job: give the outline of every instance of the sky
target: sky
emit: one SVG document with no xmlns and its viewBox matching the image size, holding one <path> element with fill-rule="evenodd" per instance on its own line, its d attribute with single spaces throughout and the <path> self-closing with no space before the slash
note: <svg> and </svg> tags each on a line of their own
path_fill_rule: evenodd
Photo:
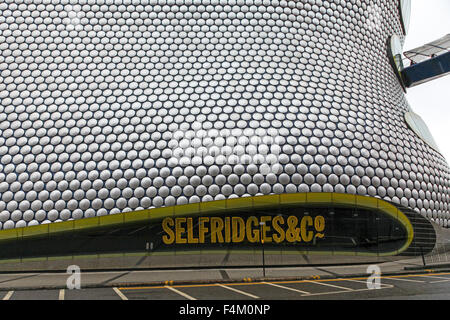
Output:
<svg viewBox="0 0 450 320">
<path fill-rule="evenodd" d="M 421 116 L 427 125 L 433 136 L 441 152 L 450 165 L 450 74 L 445 77 L 408 89 L 406 97 L 413 111 Z M 404 51 L 410 50 L 435 40 L 449 33 L 450 33 L 450 0 L 412 0 L 411 20 L 409 29 L 404 46 Z"/>
</svg>

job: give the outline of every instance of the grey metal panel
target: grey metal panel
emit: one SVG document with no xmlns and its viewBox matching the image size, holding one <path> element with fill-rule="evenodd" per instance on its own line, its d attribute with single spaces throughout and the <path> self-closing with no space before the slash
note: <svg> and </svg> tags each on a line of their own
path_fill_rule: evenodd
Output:
<svg viewBox="0 0 450 320">
<path fill-rule="evenodd" d="M 444 158 L 415 135 L 403 118 L 409 106 L 387 59 L 386 40 L 393 34 L 403 34 L 397 1 L 307 1 L 144 0 L 122 1 L 76 1 L 60 0 L 29 3 L 22 1 L 5 1 L 0 4 L 0 218 L 1 228 L 12 228 L 163 206 L 263 194 L 290 192 L 339 192 L 374 196 L 407 206 L 446 227 L 450 217 L 449 168 Z M 231 150 L 221 134 L 231 141 Z M 236 162 L 236 155 L 245 157 Z"/>
</svg>

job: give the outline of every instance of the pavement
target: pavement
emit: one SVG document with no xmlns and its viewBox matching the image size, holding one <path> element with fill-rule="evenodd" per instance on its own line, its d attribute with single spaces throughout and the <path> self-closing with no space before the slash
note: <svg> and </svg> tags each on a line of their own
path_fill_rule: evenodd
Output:
<svg viewBox="0 0 450 320">
<path fill-rule="evenodd" d="M 169 312 L 180 315 L 184 307 L 196 302 L 195 306 L 207 306 L 218 314 L 226 315 L 236 308 L 237 304 L 251 308 L 264 306 L 273 311 L 276 306 L 280 309 L 278 305 L 274 305 L 273 301 L 304 300 L 444 300 L 450 300 L 450 272 L 423 272 L 414 274 L 370 276 L 326 279 L 290 280 L 220 283 L 159 285 L 68 289 L 45 289 L 0 291 L 0 300 L 90 300 L 134 300 L 152 302 L 155 307 L 162 308 L 161 302 L 168 301 L 176 302 L 171 305 Z M 215 301 L 214 308 L 209 305 Z"/>
<path fill-rule="evenodd" d="M 391 261 L 377 264 L 375 269 L 367 269 L 373 265 L 366 264 L 350 265 L 340 265 L 289 267 L 245 268 L 211 269 L 146 270 L 108 271 L 86 271 L 80 270 L 79 274 L 59 272 L 11 273 L 0 274 L 0 291 L 23 290 L 54 290 L 67 288 L 68 282 L 73 283 L 78 282 L 82 288 L 128 287 L 194 284 L 250 282 L 294 280 L 311 280 L 359 277 L 367 277 L 377 271 L 383 275 L 391 275 L 421 273 L 425 272 L 420 258 L 397 261 Z M 433 272 L 432 267 L 428 267 L 426 272 Z"/>
<path fill-rule="evenodd" d="M 81 271 L 79 273 L 52 272 L 16 273 L 0 273 L 0 300 L 145 300 L 154 302 L 164 300 L 176 301 L 215 300 L 259 303 L 270 300 L 390 300 L 450 300 L 450 264 L 424 266 L 421 258 L 386 262 L 375 265 L 364 264 L 352 265 L 333 265 L 289 267 L 209 269 L 169 270 Z M 225 315 L 228 301 L 214 310 Z"/>
</svg>

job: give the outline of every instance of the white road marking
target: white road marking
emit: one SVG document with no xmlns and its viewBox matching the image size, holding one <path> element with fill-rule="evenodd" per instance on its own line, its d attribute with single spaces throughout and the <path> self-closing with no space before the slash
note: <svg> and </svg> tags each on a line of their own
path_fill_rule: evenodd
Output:
<svg viewBox="0 0 450 320">
<path fill-rule="evenodd" d="M 336 294 L 344 293 L 355 292 L 370 291 L 375 290 L 388 289 L 386 288 L 382 288 L 378 289 L 352 289 L 350 292 L 349 290 L 341 291 L 323 292 L 319 293 L 313 293 L 305 295 L 301 295 L 304 296 L 317 296 L 321 295 Z"/>
<path fill-rule="evenodd" d="M 394 280 L 403 281 L 416 282 L 421 283 L 425 283 L 426 281 L 410 279 L 407 279 L 395 277 L 382 277 L 382 279 Z"/>
<path fill-rule="evenodd" d="M 359 280 L 349 279 L 342 278 L 337 280 L 346 281 L 355 282 L 359 283 L 363 283 L 367 285 L 367 281 L 363 281 Z M 393 288 L 394 286 L 390 284 L 388 284 L 380 283 L 380 286 L 385 286 L 387 288 Z M 381 279 L 380 277 L 376 277 L 376 278 Z"/>
<path fill-rule="evenodd" d="M 417 275 L 421 277 L 426 277 L 438 279 L 444 279 L 444 281 L 442 282 L 449 281 L 450 281 L 450 278 L 448 277 L 430 276 L 432 275 Z M 432 283 L 437 281 L 432 281 L 434 282 L 429 282 Z M 439 282 L 441 282 L 440 280 Z"/>
<path fill-rule="evenodd" d="M 3 296 L 3 300 L 9 300 L 13 294 L 15 292 L 13 291 L 8 291 L 4 297 Z"/>
<path fill-rule="evenodd" d="M 340 286 L 334 285 L 327 283 L 315 281 L 311 281 L 305 280 L 305 282 L 316 283 L 321 285 L 333 287 L 344 290 L 351 291 L 356 291 L 353 289 Z"/>
<path fill-rule="evenodd" d="M 304 294 L 311 294 L 308 292 L 304 291 L 293 288 L 288 287 L 272 283 L 264 282 L 262 282 L 262 283 L 276 287 L 292 291 Z"/>
<path fill-rule="evenodd" d="M 446 282 L 450 281 L 450 279 L 446 279 L 448 280 L 440 280 L 428 282 L 431 283 L 437 283 Z"/>
<path fill-rule="evenodd" d="M 164 287 L 186 298 L 190 300 L 197 300 L 197 299 L 189 295 L 174 288 L 169 286 L 166 286 Z"/>
<path fill-rule="evenodd" d="M 259 297 L 255 295 L 239 290 L 230 286 L 227 286 L 220 284 L 217 283 L 216 285 L 221 286 L 219 287 L 225 288 L 232 291 L 239 293 L 243 295 L 245 295 L 255 299 L 259 299 Z"/>
<path fill-rule="evenodd" d="M 113 287 L 113 289 L 118 296 L 123 300 L 128 300 L 128 299 L 117 287 Z"/>
<path fill-rule="evenodd" d="M 59 300 L 64 300 L 65 296 L 65 292 L 64 289 L 61 289 L 59 292 Z"/>
</svg>

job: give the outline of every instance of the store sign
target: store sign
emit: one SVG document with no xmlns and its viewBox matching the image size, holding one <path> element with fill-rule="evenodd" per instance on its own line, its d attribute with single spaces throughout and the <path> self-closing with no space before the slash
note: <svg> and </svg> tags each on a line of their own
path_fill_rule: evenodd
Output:
<svg viewBox="0 0 450 320">
<path fill-rule="evenodd" d="M 320 215 L 314 217 L 307 215 L 300 218 L 294 215 L 288 216 L 279 216 L 252 216 L 242 217 L 238 216 L 220 217 L 180 217 L 174 218 L 168 217 L 162 220 L 162 228 L 163 232 L 162 239 L 163 243 L 167 245 L 180 244 L 204 244 L 227 243 L 256 243 L 260 242 L 265 243 L 288 243 L 301 242 L 308 243 L 312 241 L 316 238 L 324 238 L 325 218 Z"/>
</svg>

